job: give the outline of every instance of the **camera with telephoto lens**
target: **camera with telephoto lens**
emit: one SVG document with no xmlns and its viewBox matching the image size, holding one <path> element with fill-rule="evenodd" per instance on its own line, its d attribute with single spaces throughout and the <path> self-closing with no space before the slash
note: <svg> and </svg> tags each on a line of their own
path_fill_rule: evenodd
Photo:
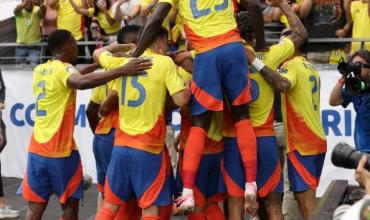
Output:
<svg viewBox="0 0 370 220">
<path fill-rule="evenodd" d="M 370 68 L 370 64 L 366 64 L 350 62 L 346 62 L 342 61 L 343 62 L 340 62 L 337 68 L 340 73 L 341 74 L 347 76 L 346 80 L 345 81 L 345 89 L 350 92 L 355 93 L 357 94 L 370 92 L 370 83 L 367 83 L 361 80 L 361 72 L 362 68 Z"/>
<path fill-rule="evenodd" d="M 370 158 L 368 154 L 366 153 L 361 152 L 347 144 L 343 142 L 341 142 L 335 146 L 332 152 L 332 155 L 331 160 L 334 165 L 338 167 L 341 167 L 349 169 L 356 169 L 360 160 L 361 160 L 362 156 L 364 155 L 368 156 L 367 161 L 364 168 L 370 171 Z"/>
</svg>

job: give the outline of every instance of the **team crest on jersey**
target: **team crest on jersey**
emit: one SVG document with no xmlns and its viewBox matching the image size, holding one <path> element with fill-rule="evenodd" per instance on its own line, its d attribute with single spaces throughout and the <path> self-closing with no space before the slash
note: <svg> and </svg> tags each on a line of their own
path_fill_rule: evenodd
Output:
<svg viewBox="0 0 370 220">
<path fill-rule="evenodd" d="M 286 67 L 282 67 L 280 70 L 281 75 L 282 74 L 284 74 L 288 73 L 288 69 Z"/>
<path fill-rule="evenodd" d="M 71 74 L 75 73 L 79 73 L 78 72 L 73 66 L 70 66 L 66 68 L 66 71 Z"/>
</svg>

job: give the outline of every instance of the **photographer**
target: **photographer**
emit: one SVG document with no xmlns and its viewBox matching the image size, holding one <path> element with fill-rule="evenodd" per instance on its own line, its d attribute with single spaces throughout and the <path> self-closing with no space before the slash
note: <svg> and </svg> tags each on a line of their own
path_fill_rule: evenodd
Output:
<svg viewBox="0 0 370 220">
<path fill-rule="evenodd" d="M 333 106 L 343 105 L 341 106 L 346 107 L 352 102 L 355 110 L 357 114 L 355 122 L 355 130 L 354 135 L 355 145 L 357 149 L 363 152 L 370 152 L 370 91 L 368 88 L 370 81 L 370 70 L 369 66 L 370 62 L 370 51 L 364 50 L 359 50 L 352 55 L 349 63 L 345 63 L 345 65 L 339 64 L 338 69 L 342 75 L 333 89 L 330 97 L 329 104 Z"/>
</svg>

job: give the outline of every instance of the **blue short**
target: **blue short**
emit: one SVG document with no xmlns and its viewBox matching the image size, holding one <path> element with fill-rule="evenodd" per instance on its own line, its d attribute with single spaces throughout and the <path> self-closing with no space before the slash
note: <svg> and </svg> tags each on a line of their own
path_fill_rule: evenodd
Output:
<svg viewBox="0 0 370 220">
<path fill-rule="evenodd" d="M 243 44 L 240 42 L 233 42 L 199 54 L 195 57 L 192 90 L 193 95 L 191 101 L 192 114 L 197 115 L 201 114 L 209 110 L 214 111 L 223 111 L 223 95 L 225 94 L 230 103 L 231 104 L 236 106 L 245 104 L 251 101 L 250 87 L 250 83 L 248 83 L 248 69 L 247 58 Z"/>
<path fill-rule="evenodd" d="M 197 173 L 195 181 L 194 193 L 195 201 L 196 206 L 204 207 L 206 205 L 206 201 L 222 202 L 224 198 L 224 194 L 226 193 L 226 188 L 221 172 L 221 167 L 222 153 L 218 153 L 214 154 L 204 154 L 201 159 Z M 183 189 L 182 176 L 181 172 L 183 164 L 183 160 L 180 154 L 177 170 L 176 180 L 178 192 L 179 192 Z"/>
<path fill-rule="evenodd" d="M 115 129 L 112 128 L 110 132 L 109 133 L 104 135 L 102 134 L 96 134 L 94 135 L 93 144 L 93 151 L 95 159 L 97 172 L 97 185 L 99 193 L 104 191 L 104 184 L 108 168 L 111 158 L 114 142 L 114 137 Z"/>
<path fill-rule="evenodd" d="M 269 136 L 267 137 L 257 137 L 257 176 L 256 180 L 257 184 L 259 197 L 263 198 L 267 196 L 271 192 L 279 192 L 279 193 L 283 192 L 283 182 L 282 173 L 278 151 L 278 146 L 277 148 L 275 136 Z"/>
<path fill-rule="evenodd" d="M 293 151 L 287 154 L 288 160 L 288 175 L 291 187 L 291 191 L 296 192 L 303 192 L 309 189 L 315 190 L 318 186 L 323 167 L 324 162 L 326 153 L 323 153 L 315 155 L 302 156 L 298 151 Z"/>
<path fill-rule="evenodd" d="M 25 200 L 33 202 L 46 203 L 49 199 L 51 194 L 54 193 L 58 196 L 61 203 L 64 204 L 70 199 L 74 199 L 79 200 L 83 198 L 83 192 L 82 181 L 83 177 L 82 170 L 82 166 L 79 153 L 78 151 L 73 151 L 69 157 L 55 158 L 45 157 L 37 154 L 31 153 L 28 154 L 27 170 L 22 183 L 21 192 Z"/>
<path fill-rule="evenodd" d="M 158 154 L 154 154 L 141 150 L 124 146 L 114 146 L 113 148 L 111 161 L 108 168 L 106 183 L 104 188 L 105 198 L 107 201 L 113 204 L 123 204 L 128 201 L 135 198 L 138 200 L 139 207 L 143 208 L 147 208 L 152 205 L 165 206 L 172 204 L 169 175 L 167 173 L 167 162 L 165 152 Z"/>
</svg>

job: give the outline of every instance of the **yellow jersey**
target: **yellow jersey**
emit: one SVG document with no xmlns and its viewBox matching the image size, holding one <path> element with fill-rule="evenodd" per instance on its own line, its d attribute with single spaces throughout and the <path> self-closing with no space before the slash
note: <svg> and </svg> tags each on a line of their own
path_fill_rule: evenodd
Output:
<svg viewBox="0 0 370 220">
<path fill-rule="evenodd" d="M 196 0 L 161 0 L 158 2 L 163 2 L 171 4 L 173 7 L 177 5 L 178 11 L 178 15 L 183 18 L 184 28 L 187 38 L 198 54 L 232 42 L 241 41 L 239 32 L 234 15 L 234 8 L 232 0 L 194 1 Z"/>
<path fill-rule="evenodd" d="M 97 19 L 100 25 L 100 26 L 104 31 L 107 35 L 113 35 L 117 33 L 120 29 L 120 23 L 116 21 L 115 22 L 113 25 L 110 25 L 104 13 L 105 12 L 99 11 L 97 15 Z M 113 17 L 112 10 L 113 9 L 109 9 L 108 13 L 109 13 L 111 17 Z"/>
<path fill-rule="evenodd" d="M 162 24 L 162 25 L 169 33 L 170 36 L 170 20 L 174 13 L 174 11 L 175 10 L 171 9 L 167 16 L 165 18 Z M 151 4 L 155 2 L 154 0 L 141 0 L 141 4 L 143 7 L 147 7 Z M 170 38 L 169 36 L 169 40 L 171 40 Z"/>
<path fill-rule="evenodd" d="M 108 134 L 111 130 L 112 128 L 116 128 L 116 124 L 118 119 L 118 110 L 110 112 L 107 116 L 101 118 L 95 130 L 95 134 Z M 113 87 L 115 83 L 115 80 L 113 80 L 101 86 L 94 88 L 92 93 L 91 100 L 93 102 L 100 105 L 105 101 L 109 93 Z"/>
<path fill-rule="evenodd" d="M 274 90 L 265 80 L 260 73 L 256 71 L 252 66 L 250 69 L 250 79 L 252 84 L 251 88 L 251 92 L 253 100 L 249 105 L 250 115 L 251 121 L 257 137 L 266 136 L 274 136 Z M 256 57 L 263 61 L 267 66 L 273 70 L 277 70 L 278 66 L 294 54 L 294 43 L 288 38 L 284 38 L 281 42 L 270 47 L 268 52 L 257 52 Z"/>
<path fill-rule="evenodd" d="M 370 3 L 364 3 L 361 1 L 352 1 L 351 4 L 351 14 L 353 22 L 352 34 L 352 38 L 369 38 L 370 36 L 370 18 L 368 14 L 368 4 Z M 360 49 L 361 47 L 361 42 L 352 42 L 351 47 L 351 54 Z M 365 42 L 364 45 L 364 49 L 369 50 L 370 50 L 370 42 Z"/>
<path fill-rule="evenodd" d="M 222 142 L 223 137 L 222 133 L 223 129 L 222 130 L 223 112 L 216 112 L 212 114 L 211 124 L 207 134 L 205 142 L 205 148 L 202 154 L 212 154 L 219 153 L 223 151 L 223 140 Z M 191 112 L 190 107 L 185 107 L 180 110 L 181 118 L 180 143 L 180 149 L 184 151 L 187 140 L 189 136 L 191 125 Z M 184 80 L 192 80 L 192 75 L 180 66 L 178 72 Z"/>
<path fill-rule="evenodd" d="M 77 13 L 73 8 L 69 1 L 70 0 L 59 0 L 59 3 L 57 13 L 58 14 L 57 19 L 57 29 L 64 29 L 70 31 L 74 37 L 76 41 L 81 40 L 83 37 L 84 28 L 83 23 L 83 16 Z M 82 5 L 82 0 L 75 0 L 75 2 L 80 8 Z"/>
<path fill-rule="evenodd" d="M 72 151 L 77 149 L 73 136 L 75 118 L 76 96 L 76 91 L 67 86 L 67 80 L 70 75 L 77 72 L 75 68 L 71 65 L 57 60 L 49 60 L 48 62 L 37 66 L 34 71 L 33 78 L 33 92 L 36 99 L 36 112 L 34 129 L 29 146 L 29 152 L 35 153 L 47 157 L 69 157 Z"/>
<path fill-rule="evenodd" d="M 326 139 L 321 122 L 320 107 L 320 76 L 316 69 L 304 57 L 298 56 L 283 64 L 280 74 L 288 79 L 291 83 L 291 87 L 288 92 L 281 94 L 281 99 L 282 113 L 286 137 L 287 149 L 287 153 L 297 150 L 302 155 L 313 155 L 326 152 L 327 148 Z"/>
<path fill-rule="evenodd" d="M 168 91 L 170 95 L 185 89 L 184 81 L 178 73 L 176 66 L 170 57 L 157 54 L 150 49 L 148 49 L 140 56 L 150 58 L 153 63 L 152 69 L 147 70 L 144 74 L 137 76 L 122 77 L 117 79 L 113 89 L 118 93 L 119 99 L 119 126 L 117 126 L 115 137 L 115 146 L 125 146 L 134 148 L 157 154 L 164 150 L 166 130 L 164 112 L 166 96 Z M 99 61 L 103 68 L 110 69 L 126 64 L 129 59 L 113 57 L 111 53 L 105 52 L 99 56 Z"/>
</svg>

